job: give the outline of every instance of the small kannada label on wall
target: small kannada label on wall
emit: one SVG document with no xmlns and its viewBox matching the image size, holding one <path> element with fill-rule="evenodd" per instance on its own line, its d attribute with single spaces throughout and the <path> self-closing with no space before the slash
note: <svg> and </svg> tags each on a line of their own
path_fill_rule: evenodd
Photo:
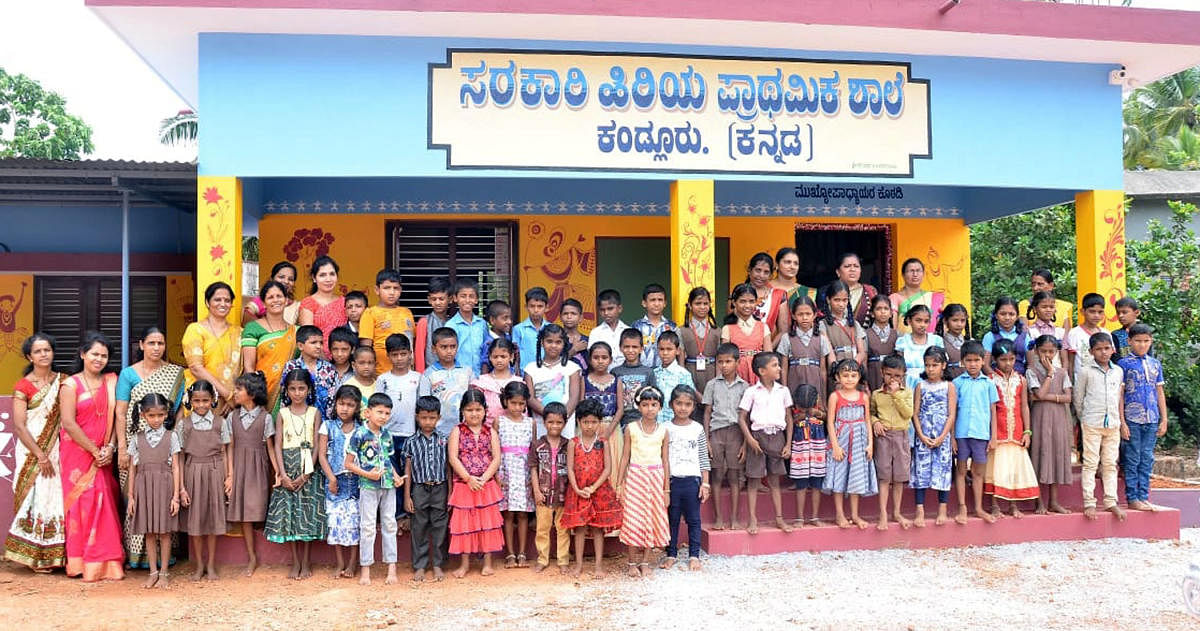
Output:
<svg viewBox="0 0 1200 631">
<path fill-rule="evenodd" d="M 429 147 L 446 151 L 448 169 L 490 168 L 799 174 L 912 177 L 914 159 L 932 157 L 928 80 L 911 78 L 908 63 L 786 60 L 490 50 L 447 50 L 447 64 L 430 64 L 429 99 Z"/>
</svg>

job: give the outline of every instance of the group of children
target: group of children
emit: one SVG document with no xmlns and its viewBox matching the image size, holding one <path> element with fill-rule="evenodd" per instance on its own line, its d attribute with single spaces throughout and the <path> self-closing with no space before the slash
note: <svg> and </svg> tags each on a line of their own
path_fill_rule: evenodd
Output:
<svg viewBox="0 0 1200 631">
<path fill-rule="evenodd" d="M 503 552 L 505 568 L 528 567 L 528 523 L 533 513 L 535 571 L 546 570 L 553 554 L 560 571 L 580 574 L 589 539 L 599 576 L 606 538 L 615 536 L 629 549 L 627 574 L 640 577 L 677 563 L 680 521 L 686 521 L 690 569 L 699 569 L 700 506 L 714 497 L 717 529 L 739 528 L 738 501 L 744 482 L 750 508 L 745 530 L 757 533 L 757 493 L 768 490 L 779 530 L 819 524 L 822 494 L 833 494 L 837 526 L 868 528 L 859 510 L 860 497 L 880 494 L 878 528 L 924 526 L 927 490 L 938 492 L 937 526 L 947 522 L 950 482 L 957 483 L 957 523 L 967 523 L 969 504 L 979 518 L 993 523 L 1006 502 L 1013 517 L 1022 517 L 1019 502 L 1037 500 L 1036 512 L 1069 512 L 1058 500 L 1058 486 L 1071 483 L 1072 403 L 1082 428 L 1085 516 L 1095 518 L 1094 477 L 1102 472 L 1105 509 L 1124 518 L 1115 496 L 1117 451 L 1123 440 L 1129 507 L 1149 511 L 1148 484 L 1154 441 L 1166 431 L 1162 368 L 1150 353 L 1152 336 L 1128 298 L 1118 303 L 1120 360 L 1113 364 L 1114 336 L 1102 330 L 1104 298 L 1090 293 L 1082 301 L 1083 323 L 1067 332 L 1056 324 L 1053 294 L 1035 293 L 1025 321 L 1011 298 L 998 299 L 984 343 L 972 341 L 965 307 L 952 303 L 936 314 L 920 303 L 897 315 L 886 297 L 872 299 L 867 323 L 853 320 L 847 287 L 836 281 L 823 291 L 820 308 L 803 293 L 790 301 L 790 330 L 774 332 L 756 316 L 761 306 L 753 286 L 739 285 L 729 298 L 734 311 L 718 326 L 707 289 L 692 289 L 683 327 L 666 318 L 666 289 L 651 283 L 641 295 L 645 316 L 626 326 L 619 293 L 607 289 L 598 295 L 599 324 L 587 335 L 581 334 L 582 305 L 570 298 L 561 305 L 561 325 L 545 318 L 549 297 L 542 287 L 525 292 L 527 318 L 514 326 L 511 306 L 494 300 L 477 316 L 478 290 L 470 280 L 434 279 L 428 289 L 431 314 L 414 323 L 410 310 L 398 306 L 400 276 L 386 269 L 376 277 L 380 305 L 363 309 L 354 329 L 301 326 L 297 333 L 298 356 L 285 368 L 278 409 L 266 410 L 268 386 L 261 372 L 238 377 L 228 418 L 217 415 L 216 389 L 202 379 L 189 386 L 184 410 L 176 414 L 163 396 L 149 395 L 136 405 L 148 428 L 132 440 L 129 500 L 136 534 L 146 534 L 152 569 L 148 585 L 165 584 L 171 532 L 182 531 L 195 538 L 198 578 L 214 579 L 215 537 L 238 523 L 253 573 L 257 563 L 252 526 L 264 522 L 267 540 L 291 546 L 293 578 L 310 577 L 309 544 L 323 539 L 337 551 L 336 575 L 369 584 L 378 538 L 389 584 L 396 582 L 397 534 L 410 529 L 414 580 L 442 579 L 447 553 L 461 556 L 453 575 L 465 576 L 473 556 L 482 556 L 482 575 L 493 574 L 492 555 Z M 782 513 L 782 481 L 796 490 L 798 514 L 790 523 Z M 905 487 L 914 488 L 917 509 L 912 521 L 900 511 Z M 732 508 L 714 490 L 729 485 Z"/>
</svg>

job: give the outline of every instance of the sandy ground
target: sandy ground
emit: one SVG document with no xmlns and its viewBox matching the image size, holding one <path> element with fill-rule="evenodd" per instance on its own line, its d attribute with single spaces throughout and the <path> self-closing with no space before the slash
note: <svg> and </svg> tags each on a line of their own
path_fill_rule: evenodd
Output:
<svg viewBox="0 0 1200 631">
<path fill-rule="evenodd" d="M 352 581 L 331 579 L 324 567 L 314 579 L 300 582 L 286 580 L 286 568 L 269 566 L 250 579 L 238 577 L 237 567 L 222 568 L 223 579 L 214 583 L 192 583 L 179 576 L 169 590 L 141 590 L 145 571 L 134 572 L 123 582 L 87 585 L 58 575 L 35 575 L 9 563 L 0 568 L 0 620 L 37 622 L 37 628 L 103 629 L 160 628 L 187 629 L 345 629 L 382 628 L 462 631 L 466 629 L 636 629 L 961 629 L 966 628 L 1077 629 L 1198 629 L 1200 618 L 1186 612 L 1180 583 L 1200 553 L 1200 529 L 1185 529 L 1179 541 L 1116 540 L 1044 543 L 931 551 L 904 550 L 707 558 L 704 572 L 658 571 L 652 579 L 636 580 L 613 574 L 601 580 L 564 578 L 553 570 L 538 576 L 527 570 L 503 570 L 486 580 L 475 570 L 467 579 L 412 584 L 402 572 L 401 585 L 360 587 Z M 619 570 L 623 560 L 612 560 L 608 567 Z"/>
</svg>

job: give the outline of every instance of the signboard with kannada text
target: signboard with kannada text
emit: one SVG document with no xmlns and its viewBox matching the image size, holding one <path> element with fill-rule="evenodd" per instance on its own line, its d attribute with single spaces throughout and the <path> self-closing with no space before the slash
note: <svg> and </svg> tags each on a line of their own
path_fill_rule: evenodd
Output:
<svg viewBox="0 0 1200 631">
<path fill-rule="evenodd" d="M 912 78 L 908 63 L 612 54 L 602 53 L 457 49 L 447 50 L 447 63 L 429 65 L 429 148 L 445 150 L 448 169 L 492 169 L 659 171 L 666 172 L 913 177 L 913 160 L 932 158 L 929 80 Z"/>
</svg>

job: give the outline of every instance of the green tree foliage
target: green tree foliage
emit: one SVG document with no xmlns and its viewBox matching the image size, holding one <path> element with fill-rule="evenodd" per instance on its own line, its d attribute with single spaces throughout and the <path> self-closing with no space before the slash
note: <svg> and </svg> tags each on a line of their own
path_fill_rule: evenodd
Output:
<svg viewBox="0 0 1200 631">
<path fill-rule="evenodd" d="M 1033 269 L 1047 268 L 1055 275 L 1056 293 L 1059 298 L 1075 303 L 1076 290 L 1075 209 L 1073 204 L 1065 204 L 977 224 L 970 227 L 973 323 L 980 336 L 990 324 L 990 314 L 996 298 L 1008 296 L 1018 300 L 1030 298 L 1030 277 Z"/>
<path fill-rule="evenodd" d="M 1194 204 L 1169 202 L 1172 213 L 1171 223 L 1165 225 L 1155 219 L 1148 223 L 1148 236 L 1145 240 L 1128 242 L 1127 247 L 1128 293 L 1140 303 L 1142 320 L 1154 328 L 1155 352 L 1163 364 L 1167 383 L 1168 405 L 1173 418 L 1163 444 L 1168 447 L 1181 443 L 1193 443 L 1200 433 L 1200 308 L 1200 242 L 1188 224 L 1199 210 Z"/>
<path fill-rule="evenodd" d="M 185 144 L 194 144 L 198 137 L 198 116 L 193 110 L 181 110 L 174 116 L 164 119 L 160 123 L 159 137 L 162 144 L 170 146 Z"/>
<path fill-rule="evenodd" d="M 1200 66 L 1180 72 L 1132 91 L 1125 101 L 1123 109 L 1124 164 L 1126 169 L 1153 168 L 1181 170 L 1200 168 L 1200 146 L 1196 134 L 1200 129 Z"/>
<path fill-rule="evenodd" d="M 10 75 L 0 68 L 0 158 L 21 157 L 63 160 L 76 160 L 94 151 L 91 128 L 79 118 L 68 113 L 65 107 L 65 101 L 60 95 L 44 89 L 38 82 L 24 75 Z"/>
</svg>

